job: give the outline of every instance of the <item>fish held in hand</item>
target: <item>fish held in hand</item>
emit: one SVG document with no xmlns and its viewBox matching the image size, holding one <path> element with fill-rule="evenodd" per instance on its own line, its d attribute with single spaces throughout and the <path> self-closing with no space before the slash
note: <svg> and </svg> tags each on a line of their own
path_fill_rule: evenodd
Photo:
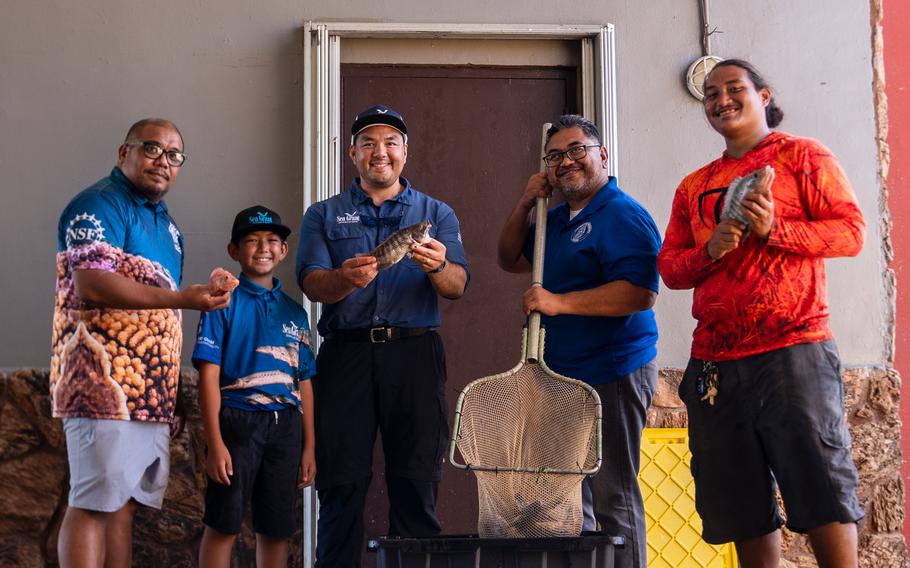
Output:
<svg viewBox="0 0 910 568">
<path fill-rule="evenodd" d="M 239 284 L 239 280 L 232 274 L 228 271 L 220 267 L 213 270 L 210 276 L 209 285 L 211 292 L 215 295 L 220 295 L 224 293 L 231 293 Z"/>
<path fill-rule="evenodd" d="M 722 220 L 732 219 L 742 223 L 746 228 L 750 228 L 751 222 L 742 209 L 742 201 L 752 190 L 766 181 L 766 179 L 772 175 L 773 170 L 770 165 L 765 167 L 755 170 L 744 176 L 737 178 L 731 182 L 727 190 L 725 200 L 721 211 L 720 218 Z"/>
<path fill-rule="evenodd" d="M 392 234 L 379 245 L 369 253 L 361 253 L 356 256 L 372 256 L 376 258 L 379 270 L 387 269 L 399 262 L 406 256 L 411 256 L 411 244 L 422 244 L 430 241 L 429 230 L 432 225 L 427 219 L 413 225 L 400 229 Z"/>
</svg>

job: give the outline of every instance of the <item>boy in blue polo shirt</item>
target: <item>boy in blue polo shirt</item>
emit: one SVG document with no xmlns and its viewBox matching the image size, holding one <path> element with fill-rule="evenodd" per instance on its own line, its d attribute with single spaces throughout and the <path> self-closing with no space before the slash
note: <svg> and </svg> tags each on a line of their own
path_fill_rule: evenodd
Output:
<svg viewBox="0 0 910 568">
<path fill-rule="evenodd" d="M 313 482 L 316 470 L 312 388 L 309 379 L 315 371 L 307 314 L 300 304 L 282 292 L 279 280 L 273 276 L 274 268 L 287 256 L 289 228 L 283 225 L 278 214 L 260 205 L 241 211 L 235 218 L 227 253 L 241 265 L 239 287 L 232 293 L 230 308 L 201 316 L 192 360 L 200 372 L 200 404 L 207 444 L 206 472 L 208 476 L 203 522 L 206 526 L 199 551 L 200 567 L 229 567 L 233 544 L 239 532 L 247 501 L 251 500 L 253 525 L 257 539 L 257 557 L 259 566 L 286 566 L 289 540 L 295 531 L 297 491 Z"/>
</svg>

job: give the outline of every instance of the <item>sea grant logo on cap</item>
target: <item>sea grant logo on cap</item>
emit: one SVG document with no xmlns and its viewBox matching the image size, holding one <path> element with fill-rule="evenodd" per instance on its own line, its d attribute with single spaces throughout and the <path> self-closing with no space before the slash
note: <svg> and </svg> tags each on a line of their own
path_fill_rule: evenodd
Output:
<svg viewBox="0 0 910 568">
<path fill-rule="evenodd" d="M 407 128 L 403 118 L 398 112 L 384 105 L 380 104 L 368 108 L 358 113 L 353 122 L 351 129 L 351 144 L 353 145 L 357 135 L 365 129 L 380 124 L 389 126 L 401 132 L 404 137 L 404 142 L 407 143 Z"/>
<path fill-rule="evenodd" d="M 257 205 L 243 210 L 236 215 L 233 225 L 231 235 L 231 241 L 236 243 L 240 238 L 248 233 L 255 231 L 271 231 L 277 234 L 285 241 L 292 230 L 283 224 L 280 217 L 277 213 L 270 209 L 261 205 Z"/>
</svg>

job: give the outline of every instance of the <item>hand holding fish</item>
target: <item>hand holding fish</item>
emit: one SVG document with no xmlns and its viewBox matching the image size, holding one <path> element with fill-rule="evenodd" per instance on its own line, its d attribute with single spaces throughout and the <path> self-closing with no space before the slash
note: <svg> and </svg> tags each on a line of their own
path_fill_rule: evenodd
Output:
<svg viewBox="0 0 910 568">
<path fill-rule="evenodd" d="M 378 273 L 377 259 L 373 256 L 359 256 L 345 260 L 338 270 L 342 279 L 351 286 L 358 288 L 364 288 L 370 284 L 375 278 Z"/>
<path fill-rule="evenodd" d="M 729 252 L 735 249 L 740 245 L 743 235 L 745 226 L 740 222 L 733 219 L 727 219 L 718 223 L 707 245 L 707 251 L 709 256 L 713 259 L 719 259 Z"/>
<path fill-rule="evenodd" d="M 771 188 L 774 177 L 774 170 L 768 167 L 769 173 L 761 178 L 755 187 L 743 198 L 741 206 L 743 212 L 750 221 L 752 230 L 758 237 L 767 238 L 773 225 L 774 217 L 774 203 Z"/>
<path fill-rule="evenodd" d="M 423 243 L 415 243 L 411 245 L 411 253 L 413 259 L 424 272 L 428 273 L 432 273 L 438 269 L 446 259 L 446 248 L 444 244 L 432 238 Z"/>
</svg>

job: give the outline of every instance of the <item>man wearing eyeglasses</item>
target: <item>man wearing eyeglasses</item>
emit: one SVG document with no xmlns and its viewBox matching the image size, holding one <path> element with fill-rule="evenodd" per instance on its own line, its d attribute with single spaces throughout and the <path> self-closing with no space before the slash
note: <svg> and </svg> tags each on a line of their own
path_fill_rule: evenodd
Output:
<svg viewBox="0 0 910 568">
<path fill-rule="evenodd" d="M 64 209 L 58 224 L 57 283 L 53 326 L 50 389 L 53 416 L 62 418 L 66 435 L 70 473 L 69 505 L 60 529 L 57 548 L 61 566 L 131 566 L 132 520 L 139 504 L 161 508 L 169 473 L 169 434 L 178 435 L 183 424 L 178 402 L 181 337 L 181 308 L 208 311 L 228 306 L 229 292 L 213 292 L 208 285 L 196 285 L 180 290 L 184 253 L 184 239 L 163 200 L 186 160 L 182 136 L 170 121 L 148 118 L 133 125 L 119 149 L 117 165 L 108 176 L 77 195 Z"/>
<path fill-rule="evenodd" d="M 531 272 L 535 228 L 529 221 L 537 197 L 549 197 L 555 188 L 566 200 L 547 213 L 543 284 L 526 290 L 521 301 L 525 312 L 540 311 L 546 332 L 545 361 L 555 372 L 590 383 L 600 395 L 603 406 L 603 465 L 599 473 L 585 482 L 585 530 L 595 530 L 595 518 L 604 534 L 625 536 L 626 546 L 616 551 L 616 567 L 645 568 L 646 562 L 644 505 L 637 481 L 641 435 L 657 381 L 656 354 L 657 328 L 652 309 L 660 284 L 655 260 L 660 248 L 660 234 L 648 211 L 620 189 L 607 170 L 608 157 L 596 125 L 579 115 L 564 115 L 548 130 L 545 157 L 546 172 L 532 174 L 525 190 L 501 232 L 498 249 L 498 262 L 506 272 Z"/>
<path fill-rule="evenodd" d="M 360 175 L 345 192 L 309 207 L 303 219 L 297 259 L 298 282 L 309 299 L 324 304 L 317 328 L 324 339 L 317 358 L 318 373 L 313 381 L 316 415 L 317 488 L 320 505 L 318 524 L 317 567 L 359 567 L 364 528 L 363 517 L 364 503 L 372 474 L 372 455 L 377 428 L 381 430 L 389 501 L 389 535 L 417 537 L 438 535 L 441 529 L 436 513 L 437 488 L 448 432 L 444 386 L 446 376 L 444 346 L 435 330 L 441 325 L 438 298 L 457 299 L 464 293 L 469 277 L 458 221 L 451 207 L 418 191 L 401 174 L 407 158 L 407 127 L 399 112 L 378 104 L 358 114 L 352 123 L 349 156 Z M 425 220 L 431 223 L 429 243 L 411 246 L 411 256 L 380 272 L 375 256 L 357 256 L 371 251 L 396 230 Z"/>
</svg>

